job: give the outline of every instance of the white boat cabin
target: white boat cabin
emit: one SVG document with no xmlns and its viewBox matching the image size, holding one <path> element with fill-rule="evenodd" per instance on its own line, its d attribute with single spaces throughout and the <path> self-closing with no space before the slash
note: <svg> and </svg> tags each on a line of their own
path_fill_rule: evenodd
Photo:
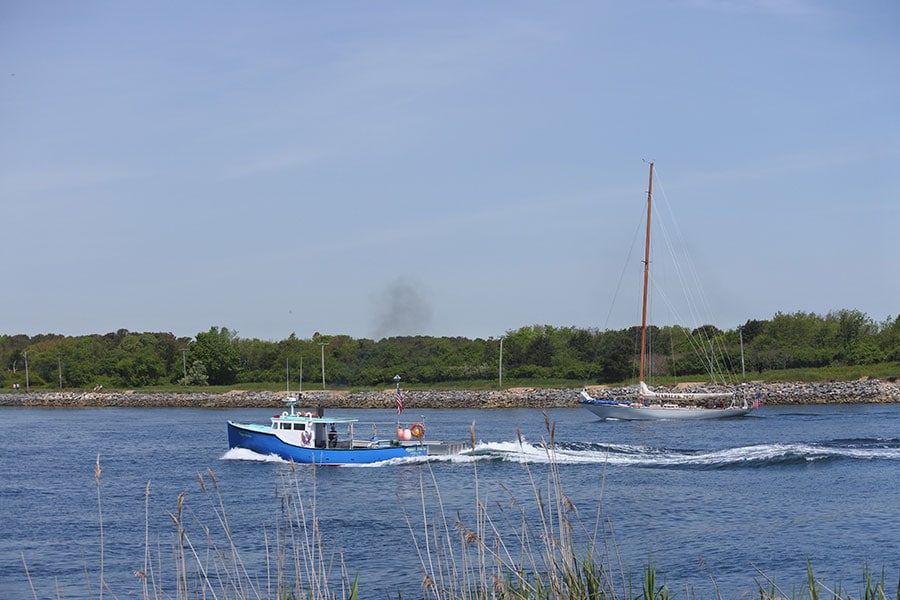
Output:
<svg viewBox="0 0 900 600">
<path fill-rule="evenodd" d="M 353 424 L 358 419 L 338 417 L 326 419 L 321 408 L 316 412 L 295 411 L 297 399 L 289 398 L 285 400 L 291 411 L 285 411 L 271 418 L 271 431 L 284 443 L 296 446 L 311 448 L 348 448 L 353 446 Z M 337 425 L 347 425 L 343 430 L 339 435 L 337 430 Z"/>
</svg>

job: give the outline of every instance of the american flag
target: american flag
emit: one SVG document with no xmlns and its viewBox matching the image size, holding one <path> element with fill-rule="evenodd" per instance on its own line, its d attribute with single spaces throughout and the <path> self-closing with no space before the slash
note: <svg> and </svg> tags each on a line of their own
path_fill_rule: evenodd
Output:
<svg viewBox="0 0 900 600">
<path fill-rule="evenodd" d="M 401 391 L 398 384 L 396 392 L 397 413 L 398 417 L 402 412 L 403 410 L 403 405 Z"/>
</svg>

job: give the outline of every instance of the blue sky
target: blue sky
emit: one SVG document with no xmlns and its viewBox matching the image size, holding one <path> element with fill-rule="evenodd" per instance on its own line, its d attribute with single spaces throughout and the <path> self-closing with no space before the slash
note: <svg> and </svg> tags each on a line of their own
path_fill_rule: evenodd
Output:
<svg viewBox="0 0 900 600">
<path fill-rule="evenodd" d="M 549 2 L 58 2 L 0 1 L 0 220 L 5 258 L 0 333 L 85 335 L 124 329 L 192 336 L 214 325 L 235 329 L 240 337 L 276 340 L 319 333 L 375 338 L 413 334 L 493 338 L 531 323 L 609 329 L 636 325 L 640 261 L 633 247 L 645 200 L 648 159 L 657 165 L 656 191 L 667 198 L 703 283 L 712 323 L 726 329 L 782 312 L 860 309 L 878 322 L 900 312 L 900 184 L 900 5 L 892 1 L 716 0 Z"/>
</svg>

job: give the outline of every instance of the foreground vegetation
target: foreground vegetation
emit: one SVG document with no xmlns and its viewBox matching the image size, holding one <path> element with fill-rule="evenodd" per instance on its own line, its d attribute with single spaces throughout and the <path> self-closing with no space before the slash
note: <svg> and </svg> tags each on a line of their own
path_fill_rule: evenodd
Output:
<svg viewBox="0 0 900 600">
<path fill-rule="evenodd" d="M 507 509 L 482 501 L 477 461 L 473 462 L 473 495 L 469 521 L 460 516 L 460 507 L 443 506 L 437 479 L 427 463 L 419 471 L 420 503 L 407 513 L 408 533 L 418 559 L 408 569 L 421 575 L 421 589 L 395 592 L 399 600 L 407 597 L 440 600 L 667 600 L 678 597 L 699 600 L 703 597 L 688 587 L 682 596 L 658 577 L 656 565 L 650 560 L 636 582 L 615 555 L 616 542 L 598 507 L 596 515 L 585 521 L 561 488 L 558 466 L 552 459 L 554 427 L 548 422 L 550 470 L 543 484 L 525 465 L 533 493 L 532 504 L 510 496 Z M 254 559 L 242 556 L 226 514 L 226 508 L 212 470 L 198 478 L 207 507 L 187 506 L 185 492 L 178 496 L 175 510 L 169 514 L 174 527 L 170 536 L 173 555 L 164 557 L 161 548 L 170 544 L 157 542 L 146 524 L 144 557 L 135 557 L 135 575 L 140 581 L 142 598 L 196 598 L 296 600 L 324 600 L 372 597 L 365 582 L 350 576 L 352 565 L 345 564 L 340 550 L 327 547 L 328 532 L 321 531 L 317 514 L 316 486 L 302 479 L 315 476 L 315 470 L 292 465 L 278 493 L 274 532 L 259 530 L 264 539 L 265 566 L 255 573 Z M 759 572 L 753 578 L 759 600 L 883 600 L 900 598 L 900 579 L 892 592 L 884 572 L 878 575 L 864 565 L 860 590 L 856 596 L 837 585 L 833 590 L 815 578 L 811 565 L 807 564 L 807 580 L 787 594 L 776 581 Z M 100 544 L 98 573 L 84 565 L 88 597 L 93 597 L 92 585 L 116 598 L 105 574 L 100 456 L 95 465 Z M 145 523 L 149 524 L 149 482 L 145 493 Z M 203 514 L 212 514 L 212 527 L 198 519 Z M 716 586 L 715 599 L 723 599 Z M 27 576 L 27 557 L 23 556 Z M 471 434 L 474 447 L 474 422 Z"/>
<path fill-rule="evenodd" d="M 284 389 L 286 365 L 290 367 L 291 381 L 311 388 L 326 380 L 330 388 L 370 388 L 389 384 L 396 373 L 402 373 L 405 386 L 460 387 L 496 386 L 502 372 L 504 385 L 573 387 L 591 383 L 619 383 L 635 377 L 639 327 L 608 331 L 535 325 L 508 332 L 501 338 L 477 339 L 415 336 L 386 338 L 377 341 L 340 335 L 316 335 L 306 340 L 293 335 L 278 342 L 242 338 L 227 328 L 212 327 L 190 339 L 166 333 L 117 332 L 73 337 L 57 335 L 0 335 L 0 388 L 88 389 L 100 384 L 106 388 L 131 389 L 173 386 L 261 386 L 265 389 Z M 807 313 L 779 314 L 767 321 L 752 320 L 735 329 L 723 331 L 709 324 L 689 330 L 679 326 L 650 327 L 651 352 L 650 371 L 658 381 L 686 379 L 696 381 L 711 377 L 709 349 L 724 356 L 722 370 L 764 381 L 789 371 L 792 380 L 806 381 L 896 376 L 900 353 L 900 316 L 877 322 L 859 311 L 841 310 L 822 316 Z"/>
</svg>

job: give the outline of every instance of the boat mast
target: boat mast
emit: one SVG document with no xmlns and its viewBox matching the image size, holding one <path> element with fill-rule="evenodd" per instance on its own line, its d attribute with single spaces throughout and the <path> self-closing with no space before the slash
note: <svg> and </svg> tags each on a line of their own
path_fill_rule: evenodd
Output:
<svg viewBox="0 0 900 600">
<path fill-rule="evenodd" d="M 642 313 L 640 362 L 639 381 L 644 382 L 645 362 L 646 336 L 647 310 L 650 252 L 651 212 L 652 192 L 653 170 L 653 164 L 651 161 L 649 169 L 649 179 L 647 197 L 647 212 L 646 225 L 643 288 Z"/>
</svg>

